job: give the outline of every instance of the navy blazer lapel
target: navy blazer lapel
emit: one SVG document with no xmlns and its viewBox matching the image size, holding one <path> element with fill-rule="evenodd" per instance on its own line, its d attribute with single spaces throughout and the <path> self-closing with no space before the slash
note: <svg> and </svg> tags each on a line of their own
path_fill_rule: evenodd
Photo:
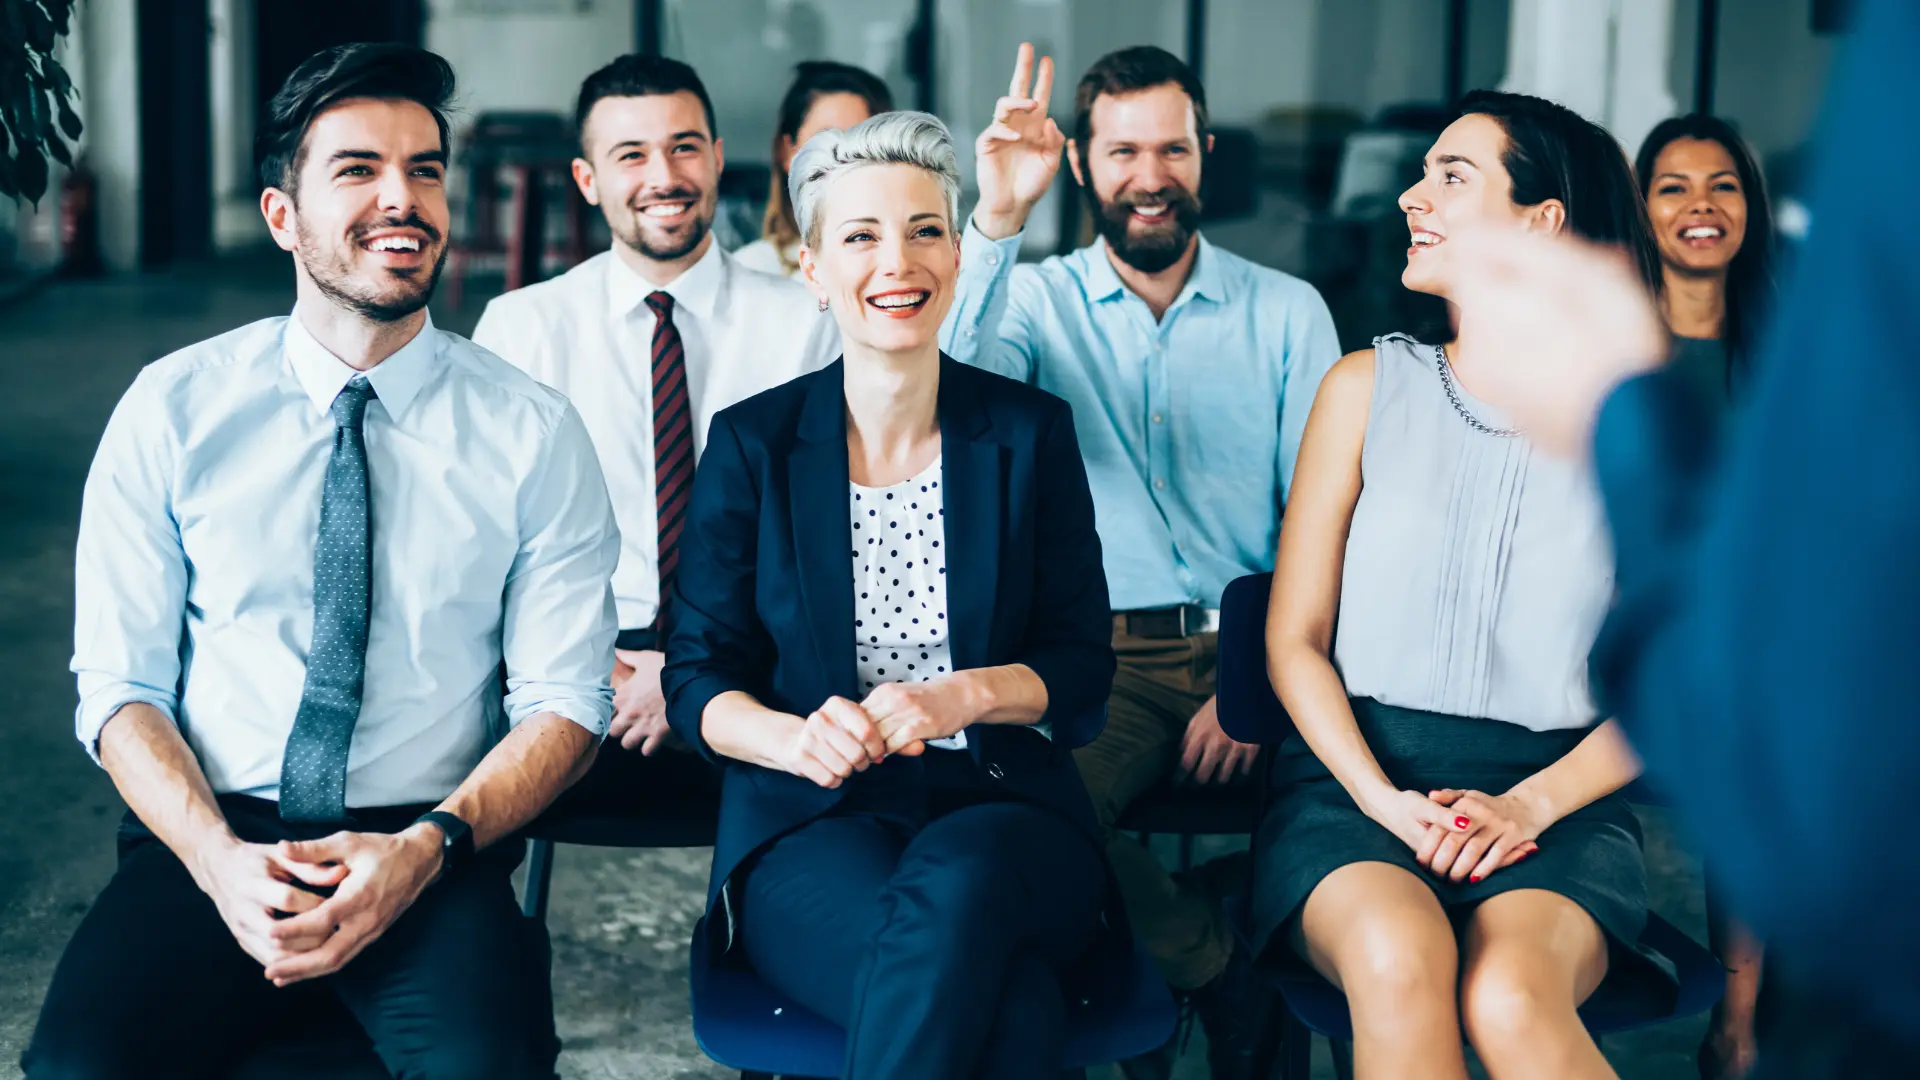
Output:
<svg viewBox="0 0 1920 1080">
<path fill-rule="evenodd" d="M 833 693 L 859 701 L 855 646 L 851 531 L 848 507 L 849 465 L 846 438 L 843 362 L 837 361 L 814 376 L 796 428 L 797 438 L 788 461 L 788 485 L 799 585 L 820 662 Z"/>
<path fill-rule="evenodd" d="M 949 640 L 955 671 L 986 666 L 991 653 L 991 637 L 998 585 L 998 566 L 1004 486 L 1002 446 L 991 438 L 991 417 L 974 392 L 971 381 L 981 376 L 942 354 L 938 407 L 942 442 L 947 574 L 947 604 L 950 624 Z"/>
</svg>

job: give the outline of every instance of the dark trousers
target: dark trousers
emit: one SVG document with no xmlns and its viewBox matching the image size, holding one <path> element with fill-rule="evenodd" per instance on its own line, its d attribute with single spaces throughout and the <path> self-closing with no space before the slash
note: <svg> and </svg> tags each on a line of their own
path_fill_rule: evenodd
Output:
<svg viewBox="0 0 1920 1080">
<path fill-rule="evenodd" d="M 1125 902 L 1131 924 L 1173 988 L 1187 991 L 1208 984 L 1225 970 L 1233 951 L 1233 933 L 1216 890 L 1234 891 L 1231 881 L 1209 890 L 1198 879 L 1176 880 L 1149 848 L 1112 826 L 1138 798 L 1166 782 L 1180 761 L 1182 742 L 1192 717 L 1215 692 L 1218 634 L 1209 632 L 1183 638 L 1151 639 L 1131 636 L 1117 629 L 1113 641 L 1118 663 L 1105 726 L 1097 739 L 1073 753 L 1102 825 L 1108 829 L 1106 855 Z M 1261 794 L 1251 783 L 1242 782 L 1239 789 L 1247 801 L 1249 821 L 1254 818 Z"/>
<path fill-rule="evenodd" d="M 742 945 L 757 974 L 781 992 L 848 1030 L 845 1076 L 851 1080 L 1053 1079 L 1061 1072 L 1066 1009 L 1062 979 L 1093 941 L 1107 884 L 1097 846 L 1074 825 L 1050 811 L 1022 803 L 990 802 L 939 809 L 925 820 L 854 810 L 821 818 L 776 841 L 747 873 L 740 905 Z"/>
<path fill-rule="evenodd" d="M 551 1078 L 557 1053 L 545 952 L 539 929 L 520 916 L 509 879 L 524 846 L 512 841 L 483 851 L 465 869 L 430 886 L 384 934 L 334 975 L 278 989 L 263 977 L 261 964 L 243 951 L 181 861 L 128 814 L 118 869 L 80 925 L 60 960 L 22 1066 L 29 1080 L 146 1077 L 217 1078 L 303 1016 L 340 1011 L 321 995 L 332 995 L 360 1022 L 387 1068 L 398 1079 Z M 284 824 L 273 802 L 223 795 L 220 805 L 240 839 L 260 843 L 319 836 L 335 831 Z M 406 828 L 424 807 L 355 811 L 354 831 L 391 832 Z"/>
</svg>

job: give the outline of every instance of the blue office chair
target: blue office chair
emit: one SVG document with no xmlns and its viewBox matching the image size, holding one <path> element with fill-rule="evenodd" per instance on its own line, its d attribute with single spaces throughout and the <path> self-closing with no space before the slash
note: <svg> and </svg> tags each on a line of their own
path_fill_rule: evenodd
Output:
<svg viewBox="0 0 1920 1080">
<path fill-rule="evenodd" d="M 1266 670 L 1265 628 L 1273 574 L 1246 575 L 1230 583 L 1222 599 L 1218 678 L 1219 716 L 1226 734 L 1241 742 L 1276 745 L 1293 732 L 1292 723 L 1271 687 Z M 1654 1003 L 1626 982 L 1609 977 L 1579 1010 L 1582 1019 L 1595 1037 L 1649 1026 L 1695 1015 L 1712 1007 L 1724 993 L 1726 970 L 1709 951 L 1651 912 L 1640 940 L 1673 961 L 1679 974 L 1679 993 L 1671 1006 Z M 1282 1042 L 1281 1080 L 1308 1080 L 1310 1033 L 1322 1034 L 1341 1048 L 1353 1038 L 1345 995 L 1289 952 L 1272 970 L 1273 980 L 1287 1007 Z M 1635 798 L 1645 799 L 1644 789 L 1638 789 Z"/>
<path fill-rule="evenodd" d="M 714 1061 L 741 1072 L 742 1080 L 767 1080 L 772 1077 L 830 1078 L 839 1076 L 844 1063 L 846 1039 L 844 1030 L 772 990 L 747 969 L 713 961 L 704 918 L 695 929 L 690 960 L 690 982 L 694 1033 L 699 1047 Z M 1083 1077 L 1086 1068 L 1141 1055 L 1162 1045 L 1171 1037 L 1177 1012 L 1164 982 L 1144 950 L 1135 946 L 1126 955 L 1098 956 L 1075 989 L 1081 997 L 1070 1008 L 1062 1077 Z"/>
</svg>

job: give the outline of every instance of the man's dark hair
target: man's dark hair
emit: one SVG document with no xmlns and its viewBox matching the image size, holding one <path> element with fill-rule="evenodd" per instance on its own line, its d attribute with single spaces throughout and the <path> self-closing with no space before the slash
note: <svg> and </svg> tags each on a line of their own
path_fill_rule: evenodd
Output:
<svg viewBox="0 0 1920 1080">
<path fill-rule="evenodd" d="M 269 103 L 267 120 L 256 138 L 255 153 L 262 187 L 276 187 L 293 194 L 304 159 L 306 135 L 314 118 L 337 102 L 355 97 L 412 101 L 426 108 L 435 118 L 443 151 L 450 147 L 449 126 L 446 114 L 456 86 L 452 68 L 442 57 L 422 49 L 395 43 L 354 43 L 323 49 L 298 65 Z"/>
<path fill-rule="evenodd" d="M 1168 84 L 1176 85 L 1191 101 L 1199 144 L 1194 150 L 1204 154 L 1208 129 L 1208 114 L 1204 89 L 1196 75 L 1180 58 L 1157 46 L 1135 46 L 1112 52 L 1100 58 L 1087 70 L 1076 90 L 1073 135 L 1081 152 L 1083 168 L 1092 136 L 1092 107 L 1099 97 L 1137 92 Z"/>
<path fill-rule="evenodd" d="M 701 79 L 690 65 L 670 58 L 627 53 L 586 77 L 579 92 L 574 119 L 585 155 L 586 122 L 594 106 L 604 98 L 669 95 L 683 91 L 692 93 L 702 105 L 710 139 L 718 137 L 711 99 Z"/>
</svg>

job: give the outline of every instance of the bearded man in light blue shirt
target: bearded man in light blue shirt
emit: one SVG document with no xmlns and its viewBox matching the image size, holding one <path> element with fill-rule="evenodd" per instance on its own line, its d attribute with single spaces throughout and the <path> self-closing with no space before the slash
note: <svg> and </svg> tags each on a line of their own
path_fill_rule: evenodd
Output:
<svg viewBox="0 0 1920 1080">
<path fill-rule="evenodd" d="M 1022 45 L 1011 87 L 976 146 L 980 199 L 963 237 L 961 273 L 942 343 L 949 355 L 1053 391 L 1070 402 L 1094 497 L 1114 617 L 1119 666 L 1105 733 L 1075 755 L 1105 825 L 1110 826 L 1137 797 L 1172 777 L 1204 784 L 1235 784 L 1250 774 L 1257 748 L 1232 742 L 1219 727 L 1213 694 L 1217 611 L 1224 586 L 1236 576 L 1271 570 L 1294 457 L 1320 380 L 1341 353 L 1323 298 L 1306 282 L 1223 251 L 1198 234 L 1201 165 L 1210 145 L 1204 89 L 1183 61 L 1151 45 L 1121 50 L 1096 61 L 1078 85 L 1072 141 L 1048 117 L 1053 68 Z M 1256 983 L 1219 907 L 1232 875 L 1201 872 L 1173 880 L 1146 849 L 1124 834 L 1112 833 L 1107 851 L 1135 926 L 1175 988 L 1190 992 L 1207 1032 L 1214 1077 L 1246 1076 L 1252 1048 Z M 1055 177 L 1063 148 L 1100 233 L 1093 245 L 1034 265 L 1015 266 L 1024 222 Z M 1129 1077 L 1165 1076 L 1171 1053 L 1124 1065 Z"/>
<path fill-rule="evenodd" d="M 143 369 L 108 423 L 85 488 L 77 552 L 76 733 L 128 803 L 118 868 L 64 951 L 23 1064 L 27 1077 L 220 1076 L 236 1069 L 278 1032 L 310 1030 L 323 1015 L 350 1012 L 391 1074 L 445 1080 L 552 1077 L 556 1052 L 544 946 L 513 900 L 514 834 L 586 767 L 610 719 L 617 529 L 587 431 L 567 400 L 469 341 L 435 329 L 425 310 L 446 251 L 447 107 L 454 75 L 441 57 L 401 45 L 344 45 L 305 60 L 273 99 L 261 136 L 262 211 L 271 234 L 297 265 L 295 310 L 188 347 Z"/>
</svg>

